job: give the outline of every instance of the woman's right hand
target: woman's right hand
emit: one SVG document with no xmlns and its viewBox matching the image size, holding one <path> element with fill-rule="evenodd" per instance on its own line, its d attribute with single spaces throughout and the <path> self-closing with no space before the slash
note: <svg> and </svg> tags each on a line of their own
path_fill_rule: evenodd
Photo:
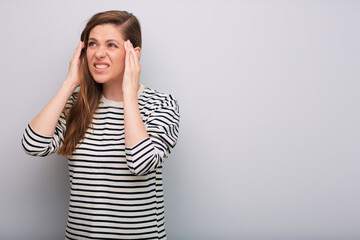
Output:
<svg viewBox="0 0 360 240">
<path fill-rule="evenodd" d="M 66 79 L 66 83 L 67 82 L 76 87 L 78 87 L 80 84 L 79 70 L 80 64 L 80 58 L 81 52 L 84 47 L 84 42 L 80 41 L 80 42 L 75 51 L 73 55 L 71 61 L 70 59 L 68 74 Z"/>
<path fill-rule="evenodd" d="M 56 94 L 49 102 L 41 111 L 30 123 L 31 128 L 37 133 L 44 136 L 53 136 L 57 124 L 60 116 L 64 109 L 68 100 L 80 83 L 79 71 L 80 63 L 80 57 L 81 51 L 84 47 L 84 43 L 80 42 L 74 53 L 74 54 L 71 60 L 67 77 Z"/>
</svg>

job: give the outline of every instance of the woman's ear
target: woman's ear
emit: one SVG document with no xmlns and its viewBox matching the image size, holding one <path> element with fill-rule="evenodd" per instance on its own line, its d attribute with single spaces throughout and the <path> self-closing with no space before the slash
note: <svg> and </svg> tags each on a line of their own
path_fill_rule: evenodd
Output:
<svg viewBox="0 0 360 240">
<path fill-rule="evenodd" d="M 140 59 L 141 53 L 141 48 L 139 47 L 135 47 L 134 49 L 139 59 Z"/>
</svg>

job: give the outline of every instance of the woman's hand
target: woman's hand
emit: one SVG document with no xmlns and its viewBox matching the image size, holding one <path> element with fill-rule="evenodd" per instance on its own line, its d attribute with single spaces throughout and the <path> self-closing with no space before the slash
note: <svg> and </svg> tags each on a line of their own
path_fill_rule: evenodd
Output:
<svg viewBox="0 0 360 240">
<path fill-rule="evenodd" d="M 79 86 L 80 84 L 79 70 L 80 64 L 80 58 L 81 52 L 84 47 L 84 42 L 80 41 L 80 42 L 75 51 L 69 64 L 69 68 L 67 77 L 65 81 L 69 83 L 70 85 L 75 86 L 75 88 Z"/>
<path fill-rule="evenodd" d="M 57 124 L 60 116 L 68 100 L 76 88 L 80 83 L 79 75 L 78 72 L 80 64 L 80 55 L 84 44 L 81 41 L 75 51 L 70 63 L 68 75 L 66 79 L 61 86 L 57 93 L 41 111 L 30 123 L 31 128 L 37 133 L 44 136 L 53 136 Z"/>
<path fill-rule="evenodd" d="M 136 51 L 134 48 L 132 44 L 129 40 L 128 40 L 124 42 L 124 47 L 126 52 L 125 61 L 125 67 L 123 81 L 123 85 L 122 87 L 124 96 L 128 95 L 133 96 L 137 96 L 137 93 L 140 85 L 139 84 L 140 74 L 141 70 L 141 66 L 139 62 L 140 52 L 140 48 L 136 48 Z"/>
</svg>

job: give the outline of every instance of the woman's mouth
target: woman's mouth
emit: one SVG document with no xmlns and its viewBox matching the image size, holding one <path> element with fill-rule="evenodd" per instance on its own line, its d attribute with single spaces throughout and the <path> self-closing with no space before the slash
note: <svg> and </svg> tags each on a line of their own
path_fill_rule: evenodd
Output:
<svg viewBox="0 0 360 240">
<path fill-rule="evenodd" d="M 94 65 L 96 69 L 105 69 L 109 67 L 109 65 L 101 64 L 96 64 Z"/>
</svg>

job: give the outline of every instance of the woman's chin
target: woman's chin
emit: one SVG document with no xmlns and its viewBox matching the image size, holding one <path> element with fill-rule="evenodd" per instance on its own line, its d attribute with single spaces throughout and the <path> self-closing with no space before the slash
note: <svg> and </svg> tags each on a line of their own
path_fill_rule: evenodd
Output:
<svg viewBox="0 0 360 240">
<path fill-rule="evenodd" d="M 94 77 L 96 78 L 92 78 L 99 84 L 101 84 L 111 86 L 115 86 L 119 84 L 122 84 L 122 80 L 121 82 L 120 78 L 115 78 L 117 79 L 112 78 L 100 77 Z"/>
<path fill-rule="evenodd" d="M 96 82 L 100 84 L 103 84 L 108 82 L 111 80 L 109 78 L 101 77 L 93 77 L 93 78 L 95 81 Z"/>
</svg>

